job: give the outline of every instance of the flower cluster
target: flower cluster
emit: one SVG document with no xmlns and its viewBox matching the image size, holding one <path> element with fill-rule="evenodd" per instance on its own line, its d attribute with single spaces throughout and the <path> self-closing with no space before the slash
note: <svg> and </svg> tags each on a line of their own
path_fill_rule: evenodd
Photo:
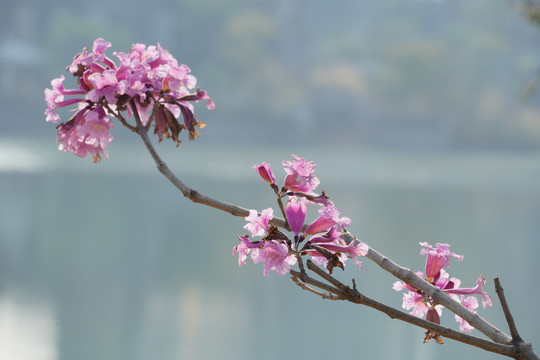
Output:
<svg viewBox="0 0 540 360">
<path fill-rule="evenodd" d="M 293 154 L 293 161 L 283 161 L 282 165 L 286 173 L 284 184 L 281 189 L 277 186 L 275 177 L 267 163 L 253 166 L 263 180 L 270 184 L 277 196 L 280 204 L 283 197 L 287 196 L 288 200 L 285 207 L 281 206 L 285 218 L 290 229 L 294 236 L 290 238 L 270 223 L 274 216 L 272 208 L 265 209 L 260 214 L 255 210 L 250 210 L 250 214 L 245 219 L 249 222 L 243 227 L 254 237 L 260 237 L 260 240 L 250 240 L 248 235 L 239 236 L 240 243 L 233 248 L 233 256 L 238 256 L 238 266 L 244 265 L 249 254 L 254 263 L 263 262 L 265 277 L 273 270 L 282 276 L 289 272 L 291 266 L 296 264 L 300 257 L 306 255 L 311 257 L 315 263 L 326 266 L 330 273 L 334 267 L 344 268 L 345 262 L 350 258 L 361 267 L 358 257 L 367 255 L 368 245 L 354 240 L 347 244 L 340 236 L 345 229 L 351 222 L 350 218 L 340 217 L 339 211 L 323 192 L 319 196 L 314 191 L 320 183 L 318 178 L 313 175 L 316 165 Z M 308 226 L 304 226 L 308 206 L 318 206 L 319 217 Z"/>
<path fill-rule="evenodd" d="M 462 261 L 463 256 L 450 252 L 448 244 L 437 243 L 435 248 L 424 241 L 419 244 L 424 247 L 420 252 L 421 255 L 426 255 L 425 274 L 420 271 L 416 273 L 419 277 L 423 278 L 449 295 L 455 300 L 459 302 L 470 310 L 476 313 L 478 306 L 478 302 L 477 298 L 470 295 L 481 295 L 482 299 L 482 304 L 484 308 L 492 306 L 492 301 L 488 294 L 481 289 L 485 284 L 485 278 L 479 277 L 475 287 L 471 288 L 460 288 L 461 281 L 454 277 L 450 278 L 448 273 L 442 267 L 449 267 L 449 259 L 455 257 L 458 261 Z M 434 303 L 431 298 L 420 290 L 413 287 L 402 282 L 398 281 L 393 284 L 393 289 L 397 291 L 408 290 L 403 296 L 403 302 L 402 307 L 407 310 L 412 310 L 411 314 L 418 317 L 422 317 L 425 315 L 427 320 L 439 324 L 443 306 L 439 304 Z M 473 327 L 456 314 L 455 319 L 459 324 L 460 331 L 472 331 Z M 443 341 L 439 335 L 427 330 L 425 341 L 428 341 L 433 338 L 441 344 Z"/>
<path fill-rule="evenodd" d="M 195 127 L 202 128 L 205 124 L 195 119 L 192 101 L 207 100 L 207 109 L 212 109 L 216 106 L 205 90 L 195 89 L 196 79 L 190 72 L 190 68 L 183 64 L 179 65 L 176 59 L 159 45 L 147 47 L 143 44 L 134 44 L 128 53 L 114 52 L 118 64 L 104 54 L 112 45 L 99 37 L 94 42 L 91 53 L 85 48 L 66 69 L 77 78 L 78 89 L 65 89 L 63 85 L 65 78 L 61 76 L 51 82 L 52 89 L 45 89 L 44 93 L 47 106 L 45 113 L 47 122 L 57 123 L 60 118 L 55 109 L 73 105 L 77 105 L 77 112 L 70 120 L 57 126 L 59 149 L 83 157 L 90 153 L 94 162 L 99 162 L 102 155 L 108 157 L 105 149 L 113 139 L 110 129 L 113 125 L 109 116 L 113 116 L 132 129 L 136 129 L 126 122 L 136 111 L 143 126 L 148 127 L 154 121 L 154 131 L 161 141 L 163 136 L 170 138 L 180 145 L 178 135 L 184 129 L 188 130 L 190 141 L 200 135 Z M 177 119 L 182 114 L 183 124 L 179 123 Z M 126 118 L 121 114 L 122 110 L 127 112 Z"/>
</svg>

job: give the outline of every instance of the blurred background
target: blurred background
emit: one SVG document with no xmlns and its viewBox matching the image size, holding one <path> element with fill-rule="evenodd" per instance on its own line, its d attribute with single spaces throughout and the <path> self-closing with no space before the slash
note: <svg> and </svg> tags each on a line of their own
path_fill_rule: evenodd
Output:
<svg viewBox="0 0 540 360">
<path fill-rule="evenodd" d="M 75 87 L 65 70 L 74 56 L 100 36 L 113 43 L 113 51 L 128 51 L 132 43 L 160 44 L 181 62 L 190 66 L 201 88 L 207 90 L 217 103 L 215 112 L 198 105 L 195 115 L 208 125 L 195 142 L 185 141 L 179 149 L 164 142 L 157 147 L 172 169 L 189 185 L 205 194 L 249 208 L 263 209 L 275 204 L 271 191 L 250 166 L 266 160 L 281 181 L 280 161 L 297 154 L 314 161 L 323 187 L 345 216 L 354 219 L 350 230 L 359 238 L 405 267 L 420 270 L 425 266 L 418 241 L 450 243 L 453 251 L 466 257 L 462 263 L 452 262 L 448 272 L 472 287 L 479 275 L 486 276 L 495 307 L 478 312 L 504 331 L 508 331 L 491 280 L 500 277 L 522 336 L 540 351 L 539 283 L 540 219 L 540 94 L 534 91 L 540 66 L 540 31 L 534 2 L 476 0 L 306 1 L 211 0 L 113 1 L 3 0 L 0 18 L 0 104 L 2 109 L 0 139 L 0 360 L 171 359 L 323 359 L 328 357 L 398 359 L 453 359 L 457 356 L 482 359 L 503 358 L 450 340 L 443 345 L 422 344 L 423 332 L 361 306 L 323 300 L 296 287 L 286 276 L 263 277 L 261 264 L 239 267 L 231 254 L 245 220 L 189 202 L 159 173 L 137 137 L 116 123 L 108 158 L 99 164 L 57 151 L 55 126 L 45 123 L 43 89 L 63 73 Z M 350 264 L 341 278 L 354 278 L 364 294 L 400 308 L 402 295 L 392 290 L 394 280 L 367 259 L 361 271 Z M 453 316 L 445 311 L 441 323 L 457 329 Z"/>
</svg>

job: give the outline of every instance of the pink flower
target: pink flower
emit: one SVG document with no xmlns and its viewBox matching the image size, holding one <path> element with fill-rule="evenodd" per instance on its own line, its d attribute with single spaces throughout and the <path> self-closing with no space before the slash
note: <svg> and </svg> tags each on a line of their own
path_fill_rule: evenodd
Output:
<svg viewBox="0 0 540 360">
<path fill-rule="evenodd" d="M 207 92 L 203 90 L 197 89 L 195 96 L 191 101 L 199 101 L 206 100 L 207 102 L 206 106 L 208 110 L 214 110 L 215 108 L 215 104 L 213 100 L 209 96 Z"/>
<path fill-rule="evenodd" d="M 354 241 L 347 245 L 332 243 L 321 243 L 317 245 L 333 252 L 338 252 L 347 254 L 351 256 L 351 258 L 355 258 L 359 256 L 363 256 L 367 255 L 368 249 L 367 245 L 362 243 L 356 245 Z"/>
<path fill-rule="evenodd" d="M 424 242 L 419 244 L 427 248 L 421 250 L 420 255 L 427 255 L 426 268 L 426 280 L 452 297 L 455 301 L 460 302 L 466 307 L 474 312 L 478 305 L 478 300 L 472 296 L 467 297 L 463 296 L 477 294 L 482 296 L 484 308 L 492 306 L 492 301 L 488 294 L 481 289 L 485 284 L 485 279 L 481 276 L 477 281 L 477 285 L 473 288 L 460 288 L 461 281 L 454 277 L 450 278 L 449 275 L 442 267 L 449 267 L 449 257 L 456 257 L 460 262 L 463 257 L 454 253 L 450 253 L 448 244 L 437 244 L 437 248 L 433 248 L 427 243 Z M 426 313 L 425 308 L 429 309 L 433 307 L 433 301 L 421 291 L 399 281 L 393 284 L 393 289 L 397 291 L 408 290 L 408 293 L 403 293 L 403 308 L 408 309 L 413 309 L 413 315 L 422 317 Z M 455 319 L 460 325 L 460 331 L 470 331 L 474 328 L 456 314 Z M 429 331 L 426 334 L 426 341 L 432 338 L 441 341 L 440 336 Z M 438 321 L 441 312 L 436 315 L 432 314 L 426 319 L 434 322 Z M 420 277 L 425 277 L 422 272 L 415 273 Z"/>
<path fill-rule="evenodd" d="M 285 211 L 288 223 L 296 237 L 298 236 L 302 229 L 304 222 L 307 210 L 307 200 L 302 196 L 299 201 L 297 197 L 291 197 L 286 206 Z"/>
<path fill-rule="evenodd" d="M 78 89 L 65 89 L 63 86 L 64 76 L 51 81 L 52 89 L 45 89 L 44 93 L 47 106 L 46 121 L 55 123 L 59 121 L 59 116 L 54 112 L 57 108 L 80 103 L 79 112 L 74 118 L 58 126 L 58 135 L 61 150 L 72 152 L 83 158 L 88 152 L 93 155 L 94 161 L 99 161 L 102 155 L 106 156 L 104 149 L 113 138 L 107 131 L 113 126 L 108 116 L 118 117 L 125 125 L 124 118 L 130 119 L 133 111 L 130 103 L 134 102 L 141 121 L 145 126 L 154 120 L 155 132 L 160 140 L 165 136 L 180 144 L 178 136 L 182 130 L 188 130 L 190 141 L 201 135 L 196 128 L 203 128 L 205 124 L 197 120 L 194 115 L 193 102 L 206 101 L 207 109 L 215 109 L 215 104 L 206 91 L 197 89 L 192 93 L 197 81 L 186 64 L 179 65 L 176 59 L 160 46 L 148 46 L 141 44 L 134 44 L 128 53 L 114 52 L 119 61 L 118 66 L 104 54 L 112 45 L 99 37 L 94 41 L 91 53 L 86 47 L 74 58 L 72 64 L 66 68 L 77 78 Z M 80 95 L 75 98 L 64 100 L 65 95 Z M 183 118 L 183 125 L 177 119 L 181 114 Z M 120 113 L 127 110 L 126 117 Z M 97 117 L 92 114 L 99 113 Z"/>
<path fill-rule="evenodd" d="M 400 290 L 406 289 L 412 292 L 416 292 L 417 290 L 411 286 L 405 283 L 400 281 L 396 281 L 393 285 L 393 289 L 397 291 L 402 291 Z M 415 272 L 415 273 L 418 277 L 423 278 L 423 272 L 419 271 Z"/>
<path fill-rule="evenodd" d="M 323 217 L 328 218 L 333 220 L 340 230 L 343 227 L 348 227 L 351 223 L 351 219 L 350 219 L 346 217 L 339 218 L 340 212 L 331 202 L 319 210 L 319 214 Z"/>
<path fill-rule="evenodd" d="M 331 242 L 320 242 L 316 243 L 315 242 L 316 246 L 321 248 L 333 254 L 339 254 L 339 258 L 342 265 L 344 265 L 349 258 L 352 259 L 359 268 L 362 268 L 362 262 L 357 258 L 367 255 L 369 249 L 368 245 L 361 242 L 351 241 L 348 245 L 341 239 L 339 238 Z M 314 259 L 321 256 L 323 256 L 316 251 L 314 252 L 309 252 L 309 254 Z M 313 243 L 310 239 L 310 243 L 315 244 Z"/>
<path fill-rule="evenodd" d="M 46 117 L 46 121 L 56 123 L 60 118 L 54 111 L 58 108 L 72 105 L 76 103 L 84 101 L 84 98 L 76 98 L 64 100 L 64 95 L 82 95 L 86 92 L 82 90 L 66 90 L 63 85 L 63 81 L 66 80 L 62 74 L 60 77 L 51 81 L 52 90 L 48 88 L 44 90 L 45 100 L 47 104 L 47 110 L 45 111 Z"/>
<path fill-rule="evenodd" d="M 263 261 L 264 265 L 264 275 L 267 276 L 273 269 L 282 276 L 290 270 L 290 266 L 296 263 L 296 256 L 290 252 L 290 241 L 284 234 L 279 232 L 277 228 L 269 226 L 269 222 L 273 217 L 273 210 L 269 207 L 259 215 L 256 210 L 250 210 L 250 214 L 245 219 L 250 222 L 244 226 L 253 236 L 259 236 L 264 238 L 259 241 L 250 241 L 247 235 L 239 236 L 240 243 L 233 248 L 233 256 L 239 255 L 238 262 L 239 266 L 244 265 L 248 255 L 250 255 L 254 263 Z"/>
<path fill-rule="evenodd" d="M 296 256 L 310 256 L 316 264 L 324 264 L 330 273 L 334 267 L 344 268 L 345 262 L 351 258 L 360 268 L 363 264 L 357 259 L 368 254 L 369 248 L 366 244 L 355 240 L 347 242 L 341 238 L 343 228 L 350 225 L 351 219 L 341 216 L 339 211 L 324 193 L 317 195 L 312 192 L 319 184 L 319 180 L 313 175 L 315 165 L 294 154 L 293 161 L 283 161 L 283 165 L 287 174 L 284 185 L 280 191 L 275 182 L 275 178 L 267 162 L 252 166 L 262 178 L 271 185 L 279 199 L 289 194 L 290 197 L 283 211 L 294 237 L 293 241 L 274 226 L 269 226 L 269 220 L 273 217 L 263 213 L 259 216 L 255 210 L 250 210 L 250 215 L 245 219 L 250 222 L 243 227 L 249 231 L 251 235 L 263 237 L 261 241 L 262 246 L 249 252 L 254 262 L 265 261 L 265 276 L 272 270 L 283 276 L 297 260 Z M 308 206 L 316 204 L 321 207 L 319 211 L 320 216 L 303 231 Z M 235 253 L 242 251 L 246 252 L 249 247 L 241 244 L 235 248 Z M 245 257 L 240 259 L 243 265 Z"/>
<path fill-rule="evenodd" d="M 306 228 L 304 235 L 308 235 L 318 233 L 336 225 L 339 231 L 343 227 L 351 226 L 351 221 L 348 217 L 339 218 L 340 213 L 338 209 L 330 202 L 326 206 L 322 207 L 319 211 L 320 217 L 317 219 Z"/>
<path fill-rule="evenodd" d="M 366 244 L 355 240 L 348 243 L 340 238 L 342 227 L 350 225 L 351 221 L 347 217 L 339 218 L 339 212 L 335 206 L 329 200 L 326 205 L 319 209 L 320 216 L 307 227 L 300 238 L 301 241 L 310 236 L 304 247 L 308 251 L 306 252 L 317 264 L 328 264 L 328 259 L 318 251 L 326 252 L 327 257 L 328 253 L 336 255 L 340 262 L 335 265 L 342 268 L 350 257 L 362 269 L 362 263 L 357 258 L 367 255 L 369 248 Z M 302 219 L 302 225 L 305 217 L 305 209 Z M 300 231 L 298 227 L 294 231 L 297 236 L 296 231 Z"/>
<path fill-rule="evenodd" d="M 95 72 L 103 69 L 98 63 L 105 63 L 104 66 L 114 67 L 114 63 L 110 59 L 106 58 L 105 53 L 108 49 L 112 46 L 110 42 L 106 42 L 103 38 L 99 38 L 94 41 L 92 49 L 92 53 L 88 54 L 88 49 L 84 48 L 82 52 L 75 57 L 73 63 L 67 69 L 74 74 L 76 74 L 81 71 L 81 68 L 92 68 Z"/>
<path fill-rule="evenodd" d="M 357 255 L 358 256 L 367 256 L 369 251 L 369 247 L 367 244 L 360 242 L 356 245 L 356 249 L 355 252 Z"/>
<path fill-rule="evenodd" d="M 195 87 L 196 83 L 196 78 L 192 75 L 190 75 L 191 69 L 186 65 L 183 64 L 179 66 L 171 66 L 168 71 L 169 78 L 166 84 L 172 92 L 178 92 L 183 91 L 183 88 L 191 89 Z"/>
<path fill-rule="evenodd" d="M 320 265 L 320 266 L 327 267 L 328 263 L 328 259 L 326 257 L 322 255 L 318 252 L 313 250 L 309 250 L 305 252 L 309 255 L 315 264 Z M 338 257 L 339 260 L 344 266 L 348 258 L 346 254 L 342 254 L 340 253 Z M 327 272 L 329 272 L 328 269 Z"/>
<path fill-rule="evenodd" d="M 452 253 L 448 250 L 451 245 L 438 243 L 436 248 L 431 247 L 427 242 L 421 242 L 420 245 L 426 247 L 425 249 L 421 249 L 420 254 L 423 255 L 427 255 L 425 270 L 427 279 L 430 282 L 438 277 L 441 269 L 444 267 L 449 267 L 449 261 L 450 257 L 456 257 L 459 261 L 463 261 L 463 256 Z"/>
<path fill-rule="evenodd" d="M 441 312 L 441 307 L 435 306 L 434 308 L 432 307 L 427 310 L 426 319 L 427 320 L 440 325 L 440 318 L 442 311 Z"/>
<path fill-rule="evenodd" d="M 233 247 L 233 256 L 236 256 L 238 253 L 238 265 L 241 266 L 245 265 L 245 261 L 250 253 L 252 249 L 258 249 L 264 245 L 260 242 L 252 242 L 245 236 L 238 236 L 239 241 L 240 239 L 240 244 Z"/>
<path fill-rule="evenodd" d="M 467 308 L 475 313 L 477 313 L 476 309 L 478 308 L 478 300 L 473 296 L 466 297 L 462 295 L 461 296 L 461 303 Z M 461 331 L 472 331 L 474 328 L 467 322 L 459 316 L 455 314 L 455 320 L 459 323 L 459 327 Z"/>
<path fill-rule="evenodd" d="M 400 281 L 398 281 L 393 284 L 393 290 L 400 291 L 405 289 L 409 291 L 403 294 L 403 302 L 402 307 L 407 310 L 413 309 L 411 314 L 418 317 L 423 317 L 432 306 L 432 305 L 427 299 L 422 292 Z M 443 290 L 447 287 L 453 287 L 456 282 L 459 286 L 459 280 L 454 278 L 449 281 L 449 275 L 443 270 L 441 270 L 441 275 L 437 283 L 433 284 Z M 436 308 L 440 316 L 443 308 L 441 305 L 437 305 Z M 423 277 L 423 272 L 416 272 L 416 276 Z"/>
<path fill-rule="evenodd" d="M 101 155 L 107 158 L 108 154 L 104 150 L 112 140 L 113 136 L 109 132 L 113 125 L 111 120 L 107 117 L 103 108 L 99 104 L 95 109 L 89 110 L 85 108 L 79 111 L 73 119 L 66 123 L 58 125 L 58 135 L 57 139 L 60 144 L 59 149 L 66 152 L 72 152 L 76 155 L 83 158 L 88 154 L 92 155 L 93 161 L 97 163 L 101 160 Z"/>
<path fill-rule="evenodd" d="M 309 243 L 316 243 L 314 244 L 323 243 L 327 243 L 334 242 L 338 241 L 342 233 L 334 227 L 330 227 L 327 232 L 323 233 L 319 233 L 315 234 L 309 239 Z M 303 236 L 306 236 L 306 232 L 304 232 Z"/>
<path fill-rule="evenodd" d="M 259 165 L 254 165 L 253 167 L 261 177 L 264 180 L 270 184 L 270 185 L 275 184 L 276 179 L 270 168 L 270 167 L 271 166 L 264 162 Z"/>
<path fill-rule="evenodd" d="M 283 161 L 282 164 L 284 169 L 287 174 L 284 187 L 290 191 L 307 193 L 310 194 L 320 183 L 319 179 L 313 175 L 316 166 L 313 162 L 304 160 L 303 158 L 293 154 L 294 161 Z"/>
<path fill-rule="evenodd" d="M 422 318 L 428 311 L 429 307 L 425 302 L 423 298 L 419 293 L 415 292 L 409 292 L 404 294 L 403 295 L 403 302 L 402 307 L 406 310 L 412 310 L 410 313 L 411 315 Z"/>
<path fill-rule="evenodd" d="M 99 101 L 101 97 L 105 97 L 108 103 L 113 104 L 116 102 L 115 96 L 117 93 L 116 85 L 118 84 L 118 80 L 116 76 L 116 71 L 112 69 L 108 69 L 100 73 L 96 72 L 89 75 L 87 79 L 89 83 L 94 87 L 87 94 L 87 99 L 95 102 Z"/>
<path fill-rule="evenodd" d="M 444 291 L 450 294 L 470 295 L 474 294 L 478 294 L 482 296 L 482 304 L 484 308 L 492 306 L 492 301 L 490 296 L 485 292 L 482 289 L 485 284 L 485 278 L 479 277 L 477 280 L 477 285 L 473 288 L 459 288 L 459 287 L 446 290 Z"/>
<path fill-rule="evenodd" d="M 85 121 L 81 123 L 77 130 L 78 134 L 84 138 L 87 145 L 102 149 L 107 148 L 114 137 L 108 132 L 113 126 L 112 121 L 107 116 L 102 106 L 98 105 L 96 108 L 88 112 L 85 118 Z"/>
<path fill-rule="evenodd" d="M 95 55 L 99 57 L 99 61 L 103 61 L 103 59 L 105 52 L 113 45 L 109 42 L 106 42 L 103 38 L 99 38 L 94 41 L 92 50 Z"/>
<path fill-rule="evenodd" d="M 335 221 L 331 218 L 323 217 L 325 216 L 320 216 L 313 222 L 307 227 L 304 233 L 305 236 L 314 234 L 322 232 L 334 226 L 335 225 Z"/>
<path fill-rule="evenodd" d="M 263 237 L 268 233 L 269 229 L 269 222 L 273 217 L 273 208 L 268 208 L 262 211 L 261 216 L 259 216 L 257 210 L 250 210 L 249 212 L 250 214 L 244 219 L 250 222 L 243 227 L 250 232 L 252 236 L 258 236 Z"/>
<path fill-rule="evenodd" d="M 436 324 L 440 325 L 440 321 L 441 311 L 440 307 L 435 306 L 428 309 L 426 316 L 426 320 L 430 321 Z M 435 339 L 436 342 L 440 344 L 444 343 L 440 335 L 432 331 L 428 330 L 425 335 L 424 343 L 428 342 L 431 339 Z"/>
<path fill-rule="evenodd" d="M 263 248 L 258 250 L 256 254 L 254 254 L 252 258 L 254 263 L 262 261 L 264 262 L 264 269 L 263 273 L 267 277 L 272 269 L 278 274 L 282 276 L 289 272 L 292 265 L 296 264 L 297 258 L 293 255 L 289 255 L 289 247 L 284 243 L 273 240 L 265 242 Z"/>
</svg>

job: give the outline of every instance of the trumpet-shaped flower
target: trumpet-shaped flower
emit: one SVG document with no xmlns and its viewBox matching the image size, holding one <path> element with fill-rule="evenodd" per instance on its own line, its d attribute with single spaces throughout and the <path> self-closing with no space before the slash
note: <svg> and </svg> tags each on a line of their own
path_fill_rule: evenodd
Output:
<svg viewBox="0 0 540 360">
<path fill-rule="evenodd" d="M 490 296 L 485 292 L 482 289 L 486 282 L 484 277 L 479 277 L 477 280 L 477 285 L 473 288 L 461 288 L 457 287 L 452 289 L 444 290 L 448 293 L 451 294 L 470 295 L 477 294 L 482 296 L 482 304 L 484 308 L 491 307 L 492 305 L 492 300 Z"/>
<path fill-rule="evenodd" d="M 288 223 L 296 237 L 298 236 L 302 229 L 305 219 L 307 208 L 307 200 L 303 197 L 299 198 L 295 197 L 291 197 L 286 206 L 285 211 Z"/>
<path fill-rule="evenodd" d="M 289 247 L 282 242 L 274 240 L 265 242 L 263 247 L 259 249 L 252 257 L 254 264 L 263 261 L 264 265 L 264 269 L 263 273 L 267 277 L 272 269 L 278 274 L 282 276 L 289 272 L 292 265 L 296 264 L 297 260 L 295 256 L 289 253 Z"/>
<path fill-rule="evenodd" d="M 85 108 L 79 111 L 73 119 L 64 124 L 64 122 L 58 126 L 58 135 L 59 149 L 66 152 L 72 152 L 76 155 L 84 158 L 88 153 L 92 156 L 94 162 L 100 162 L 102 154 L 105 158 L 109 155 L 103 150 L 109 145 L 113 138 L 109 131 L 113 125 L 111 120 L 107 117 L 103 108 L 99 105 L 94 109 L 89 110 Z"/>
<path fill-rule="evenodd" d="M 406 310 L 413 310 L 409 313 L 412 315 L 420 318 L 424 317 L 430 308 L 431 307 L 427 304 L 425 302 L 422 295 L 416 292 L 408 292 L 403 295 L 403 302 L 402 307 Z M 439 310 L 441 307 L 439 305 Z"/>
<path fill-rule="evenodd" d="M 263 237 L 268 233 L 269 229 L 269 222 L 273 217 L 273 208 L 267 208 L 261 212 L 261 215 L 259 216 L 257 210 L 250 210 L 249 212 L 250 214 L 244 219 L 250 222 L 243 227 L 250 232 L 253 237 L 258 236 Z"/>
<path fill-rule="evenodd" d="M 484 308 L 492 306 L 492 301 L 488 294 L 481 289 L 485 284 L 485 278 L 479 277 L 475 288 L 460 288 L 461 281 L 455 277 L 450 278 L 449 275 L 442 267 L 449 267 L 449 258 L 454 257 L 460 262 L 463 257 L 450 252 L 448 244 L 438 244 L 435 249 L 427 243 L 423 242 L 419 244 L 426 248 L 422 249 L 420 253 L 427 256 L 425 269 L 426 271 L 425 280 L 446 293 L 456 301 L 473 311 L 478 307 L 478 300 L 473 296 L 466 297 L 465 295 L 481 295 Z M 428 309 L 437 308 L 442 311 L 442 307 L 434 304 L 430 297 L 419 290 L 402 282 L 398 281 L 393 284 L 393 289 L 397 291 L 408 290 L 403 295 L 403 308 L 408 310 L 412 309 L 411 314 L 422 318 L 427 312 L 429 315 Z M 460 325 L 460 331 L 470 331 L 474 328 L 456 314 L 455 319 Z M 440 336 L 428 330 L 425 341 L 435 338 L 437 342 L 443 341 Z M 441 314 L 440 310 L 436 317 L 433 313 L 425 319 L 435 322 L 440 323 L 439 319 Z M 418 271 L 416 275 L 423 278 L 424 274 Z"/>
<path fill-rule="evenodd" d="M 253 167 L 261 177 L 261 178 L 267 182 L 271 185 L 275 184 L 276 180 L 274 175 L 271 170 L 270 165 L 268 165 L 268 164 L 264 162 L 259 165 L 254 165 Z"/>
<path fill-rule="evenodd" d="M 311 194 L 313 191 L 320 183 L 319 179 L 313 175 L 316 166 L 312 161 L 307 161 L 299 156 L 293 154 L 293 161 L 283 161 L 282 164 L 284 169 L 287 174 L 284 187 L 290 191 Z"/>
<path fill-rule="evenodd" d="M 350 218 L 345 217 L 339 218 L 340 213 L 338 209 L 330 202 L 328 204 L 322 207 L 319 211 L 320 216 L 312 223 L 306 228 L 304 235 L 309 235 L 321 232 L 331 227 L 336 226 L 339 231 L 341 231 L 342 227 L 346 227 L 350 226 L 351 222 Z"/>
<path fill-rule="evenodd" d="M 242 236 L 238 236 L 239 241 L 240 239 L 240 244 L 236 245 L 233 249 L 233 256 L 238 255 L 238 262 L 239 266 L 245 265 L 245 261 L 250 253 L 252 249 L 257 249 L 263 246 L 262 242 L 251 242 L 246 235 Z"/>
<path fill-rule="evenodd" d="M 426 242 L 421 242 L 420 245 L 425 247 L 425 249 L 421 249 L 420 254 L 423 255 L 427 255 L 425 270 L 426 274 L 427 280 L 431 282 L 434 278 L 436 282 L 436 280 L 439 275 L 440 270 L 444 267 L 449 267 L 449 258 L 454 257 L 459 261 L 463 261 L 463 256 L 452 253 L 449 250 L 450 245 L 446 244 L 436 243 L 437 247 L 434 248 Z"/>
<path fill-rule="evenodd" d="M 81 95 L 85 94 L 85 90 L 66 90 L 63 85 L 63 80 L 64 82 L 65 78 L 62 74 L 60 77 L 52 80 L 51 83 L 52 89 L 45 89 L 44 93 L 47 106 L 47 110 L 45 111 L 46 117 L 46 121 L 49 122 L 57 123 L 60 118 L 58 114 L 54 111 L 58 108 L 72 105 L 76 103 L 84 101 L 84 98 L 76 98 L 64 100 L 64 95 Z"/>
</svg>

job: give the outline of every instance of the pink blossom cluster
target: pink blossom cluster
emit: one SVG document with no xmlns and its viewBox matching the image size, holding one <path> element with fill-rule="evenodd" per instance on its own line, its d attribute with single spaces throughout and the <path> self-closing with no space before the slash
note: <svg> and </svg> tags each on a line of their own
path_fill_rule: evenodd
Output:
<svg viewBox="0 0 540 360">
<path fill-rule="evenodd" d="M 318 178 L 313 175 L 316 164 L 293 154 L 293 161 L 283 161 L 282 165 L 286 173 L 284 184 L 280 191 L 276 183 L 276 179 L 268 164 L 264 163 L 253 166 L 263 180 L 269 183 L 280 199 L 287 195 L 288 200 L 284 209 L 284 215 L 293 236 L 289 237 L 270 223 L 274 216 L 273 208 L 268 208 L 259 213 L 255 210 L 250 210 L 250 214 L 245 219 L 249 222 L 243 227 L 254 237 L 259 237 L 259 240 L 250 240 L 248 235 L 239 236 L 240 243 L 233 248 L 233 256 L 238 256 L 238 265 L 243 266 L 249 255 L 254 263 L 263 262 L 265 277 L 273 270 L 280 275 L 284 275 L 290 271 L 291 267 L 297 263 L 301 256 L 310 256 L 315 263 L 326 266 L 330 273 L 335 266 L 343 269 L 346 261 L 350 258 L 361 267 L 361 263 L 358 258 L 367 254 L 369 246 L 355 240 L 348 243 L 341 238 L 342 233 L 351 223 L 350 218 L 340 217 L 339 211 L 324 193 L 320 195 L 313 192 L 320 183 Z M 304 226 L 308 206 L 317 206 L 319 216 L 310 225 Z"/>
<path fill-rule="evenodd" d="M 205 124 L 195 119 L 192 101 L 207 100 L 207 109 L 212 109 L 216 106 L 205 90 L 196 89 L 192 92 L 196 85 L 196 79 L 187 65 L 179 64 L 176 59 L 160 46 L 147 46 L 143 44 L 134 44 L 128 53 L 114 52 L 113 54 L 117 59 L 116 63 L 104 54 L 111 47 L 111 43 L 99 38 L 94 41 L 91 53 L 86 47 L 77 55 L 67 69 L 77 80 L 78 87 L 74 89 L 65 89 L 63 84 L 65 77 L 61 76 L 51 81 L 52 89 L 44 89 L 45 99 L 47 104 L 46 121 L 56 123 L 61 119 L 55 111 L 59 108 L 74 105 L 78 106 L 75 115 L 68 121 L 57 126 L 59 149 L 83 157 L 90 153 L 94 162 L 98 162 L 109 154 L 104 150 L 114 138 L 110 132 L 113 125 L 110 116 L 116 117 L 127 127 L 126 119 L 132 116 L 136 110 L 143 126 L 149 126 L 153 120 L 154 130 L 161 142 L 163 136 L 170 138 L 180 145 L 178 135 L 183 129 L 188 130 L 190 141 L 200 135 L 196 128 L 201 128 Z M 183 123 L 179 123 L 177 119 L 182 114 Z M 122 115 L 123 110 L 127 112 L 126 118 Z"/>
<path fill-rule="evenodd" d="M 476 297 L 471 295 L 481 295 L 482 299 L 482 304 L 484 308 L 492 306 L 492 301 L 489 295 L 481 289 L 485 284 L 485 278 L 479 277 L 474 288 L 460 288 L 461 281 L 454 277 L 450 278 L 448 273 L 442 268 L 449 267 L 449 259 L 453 257 L 462 262 L 463 256 L 450 252 L 448 244 L 437 243 L 435 248 L 426 242 L 421 242 L 420 245 L 424 247 L 420 252 L 421 255 L 426 255 L 425 274 L 420 271 L 415 274 L 429 282 L 451 296 L 455 301 L 459 302 L 470 310 L 476 313 L 478 306 L 478 301 Z M 439 304 L 434 303 L 431 298 L 420 290 L 415 288 L 400 281 L 393 283 L 393 289 L 397 291 L 408 290 L 403 296 L 403 302 L 402 307 L 407 310 L 411 310 L 411 314 L 418 317 L 422 317 L 426 316 L 426 319 L 435 323 L 440 324 L 440 317 L 442 313 L 443 306 Z M 470 331 L 475 329 L 457 314 L 454 319 L 459 323 L 459 327 L 461 331 Z M 426 334 L 426 342 L 433 338 L 438 342 L 442 341 L 439 335 L 429 331 Z"/>
</svg>

